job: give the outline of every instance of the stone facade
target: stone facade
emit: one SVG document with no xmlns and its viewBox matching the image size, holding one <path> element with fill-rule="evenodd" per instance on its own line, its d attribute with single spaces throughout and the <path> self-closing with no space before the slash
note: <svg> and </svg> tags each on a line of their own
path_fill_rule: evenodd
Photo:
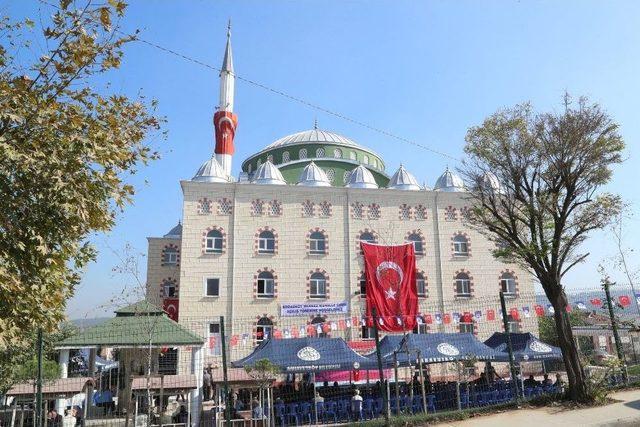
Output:
<svg viewBox="0 0 640 427">
<path fill-rule="evenodd" d="M 531 276 L 519 267 L 499 262 L 490 254 L 495 245 L 465 223 L 464 215 L 467 205 L 464 192 L 414 191 L 328 187 L 275 186 L 238 183 L 212 183 L 181 181 L 184 196 L 182 240 L 149 238 L 148 274 L 149 296 L 160 295 L 159 286 L 166 277 L 179 278 L 179 323 L 206 337 L 211 335 L 210 323 L 215 323 L 224 315 L 227 335 L 235 340 L 244 336 L 244 345 L 235 349 L 232 359 L 248 353 L 260 338 L 255 336 L 259 319 L 268 318 L 278 330 L 308 325 L 314 317 L 284 318 L 279 315 L 282 303 L 329 302 L 348 302 L 349 314 L 323 317 L 327 322 L 358 318 L 365 312 L 365 300 L 360 293 L 360 279 L 364 265 L 358 241 L 361 232 L 368 231 L 382 244 L 396 244 L 405 241 L 410 234 L 419 234 L 425 253 L 416 256 L 417 271 L 422 272 L 426 283 L 426 297 L 419 298 L 420 313 L 483 313 L 483 320 L 474 325 L 473 332 L 481 339 L 502 328 L 499 311 L 500 277 L 506 271 L 516 277 L 517 293 L 507 303 L 507 308 L 536 305 Z M 309 298 L 309 282 L 312 272 L 324 272 L 327 277 L 327 294 L 325 299 Z M 223 230 L 223 250 L 212 254 L 204 250 L 207 231 Z M 179 241 L 179 266 L 163 266 L 161 256 L 163 248 Z M 317 229 L 326 237 L 326 253 L 312 254 L 309 249 L 309 234 Z M 273 297 L 261 297 L 257 291 L 261 272 L 269 272 L 274 282 Z M 260 253 L 257 238 L 263 230 L 271 231 L 276 240 L 273 253 Z M 470 296 L 456 296 L 455 277 L 460 272 L 467 274 L 470 281 Z M 358 327 L 331 331 L 332 336 L 342 336 L 351 341 L 369 337 Z M 420 332 L 436 331 L 455 332 L 461 327 L 453 321 L 448 324 L 424 324 Z M 537 320 L 533 316 L 514 319 L 519 330 L 537 333 Z M 453 240 L 455 236 L 465 236 L 468 246 L 467 255 L 454 254 Z M 208 279 L 218 279 L 218 295 L 206 295 Z M 217 363 L 218 350 L 209 350 L 207 362 Z M 496 321 L 484 321 L 487 309 L 494 309 Z M 355 218 L 351 211 L 354 205 L 361 206 L 363 213 Z M 312 216 L 302 206 L 309 201 L 315 205 Z M 206 199 L 213 205 L 204 214 L 200 204 Z M 264 201 L 261 215 L 254 210 L 256 201 Z M 322 204 L 330 204 L 329 217 L 318 208 Z M 280 206 L 275 211 L 268 208 L 274 203 Z M 370 206 L 374 206 L 375 214 L 369 215 Z M 220 203 L 231 204 L 221 210 Z M 409 215 L 398 213 L 408 209 Z"/>
</svg>

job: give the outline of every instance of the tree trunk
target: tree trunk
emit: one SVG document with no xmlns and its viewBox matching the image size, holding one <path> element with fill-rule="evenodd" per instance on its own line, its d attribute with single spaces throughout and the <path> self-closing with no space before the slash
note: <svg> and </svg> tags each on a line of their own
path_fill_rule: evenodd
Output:
<svg viewBox="0 0 640 427">
<path fill-rule="evenodd" d="M 559 283 L 548 286 L 543 286 L 548 298 L 554 309 L 554 317 L 559 345 L 562 351 L 564 363 L 567 374 L 569 386 L 568 395 L 573 401 L 589 401 L 589 396 L 587 390 L 587 381 L 582 364 L 577 346 L 572 333 L 569 316 L 566 310 L 568 303 L 567 296 Z"/>
</svg>

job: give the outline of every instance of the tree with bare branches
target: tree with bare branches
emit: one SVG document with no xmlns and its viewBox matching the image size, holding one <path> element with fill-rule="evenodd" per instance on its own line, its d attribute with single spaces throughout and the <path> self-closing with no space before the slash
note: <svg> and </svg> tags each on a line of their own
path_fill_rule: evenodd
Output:
<svg viewBox="0 0 640 427">
<path fill-rule="evenodd" d="M 465 151 L 468 156 L 460 170 L 469 183 L 469 199 L 474 206 L 471 222 L 496 243 L 495 256 L 508 262 L 515 262 L 526 268 L 537 278 L 554 309 L 554 319 L 569 381 L 568 397 L 576 401 L 590 401 L 587 382 L 574 339 L 567 310 L 568 301 L 562 281 L 568 271 L 587 258 L 589 254 L 580 251 L 580 247 L 591 231 L 605 227 L 620 210 L 621 202 L 619 196 L 603 192 L 601 188 L 611 180 L 613 166 L 622 162 L 623 140 L 613 119 L 598 105 L 583 97 L 575 102 L 566 94 L 561 112 L 536 113 L 528 103 L 494 113 L 479 126 L 471 128 L 467 133 Z"/>
</svg>

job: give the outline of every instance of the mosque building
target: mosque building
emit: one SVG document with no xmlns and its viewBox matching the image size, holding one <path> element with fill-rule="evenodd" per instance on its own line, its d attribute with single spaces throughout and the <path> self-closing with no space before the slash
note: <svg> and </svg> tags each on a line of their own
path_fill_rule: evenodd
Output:
<svg viewBox="0 0 640 427">
<path fill-rule="evenodd" d="M 225 317 L 225 332 L 233 344 L 249 352 L 266 336 L 284 337 L 315 333 L 344 337 L 350 342 L 364 342 L 374 337 L 370 325 L 357 323 L 365 311 L 364 263 L 359 244 L 364 241 L 386 244 L 413 243 L 416 255 L 416 284 L 422 318 L 416 332 L 473 332 L 482 340 L 501 328 L 498 293 L 501 289 L 508 296 L 507 307 L 518 307 L 518 313 L 535 305 L 532 277 L 521 267 L 500 262 L 491 255 L 496 245 L 464 221 L 470 209 L 463 180 L 448 168 L 438 177 L 432 189 L 426 188 L 400 164 L 390 174 L 384 157 L 351 138 L 318 127 L 284 136 L 243 160 L 238 178 L 231 175 L 238 118 L 234 112 L 234 66 L 229 32 L 220 75 L 220 100 L 214 118 L 215 152 L 198 168 L 193 178 L 180 181 L 183 194 L 182 222 L 161 237 L 148 237 L 147 294 L 180 323 L 211 340 L 206 360 L 219 358 L 220 315 Z M 525 332 L 537 332 L 537 320 L 525 313 L 509 315 L 509 328 Z M 494 177 L 487 177 L 487 183 L 500 191 Z"/>
</svg>

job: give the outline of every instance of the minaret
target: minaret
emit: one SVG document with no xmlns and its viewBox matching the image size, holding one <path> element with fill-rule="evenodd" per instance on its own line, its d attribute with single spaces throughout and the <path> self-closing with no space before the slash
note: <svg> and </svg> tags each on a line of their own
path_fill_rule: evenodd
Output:
<svg viewBox="0 0 640 427">
<path fill-rule="evenodd" d="M 215 158 L 228 176 L 231 176 L 232 160 L 232 156 L 234 152 L 234 140 L 237 124 L 237 117 L 233 112 L 234 96 L 235 76 L 233 68 L 233 61 L 231 45 L 231 25 L 229 20 L 224 57 L 220 73 L 220 84 L 219 105 L 214 116 L 215 137 L 216 141 L 215 150 Z"/>
</svg>

